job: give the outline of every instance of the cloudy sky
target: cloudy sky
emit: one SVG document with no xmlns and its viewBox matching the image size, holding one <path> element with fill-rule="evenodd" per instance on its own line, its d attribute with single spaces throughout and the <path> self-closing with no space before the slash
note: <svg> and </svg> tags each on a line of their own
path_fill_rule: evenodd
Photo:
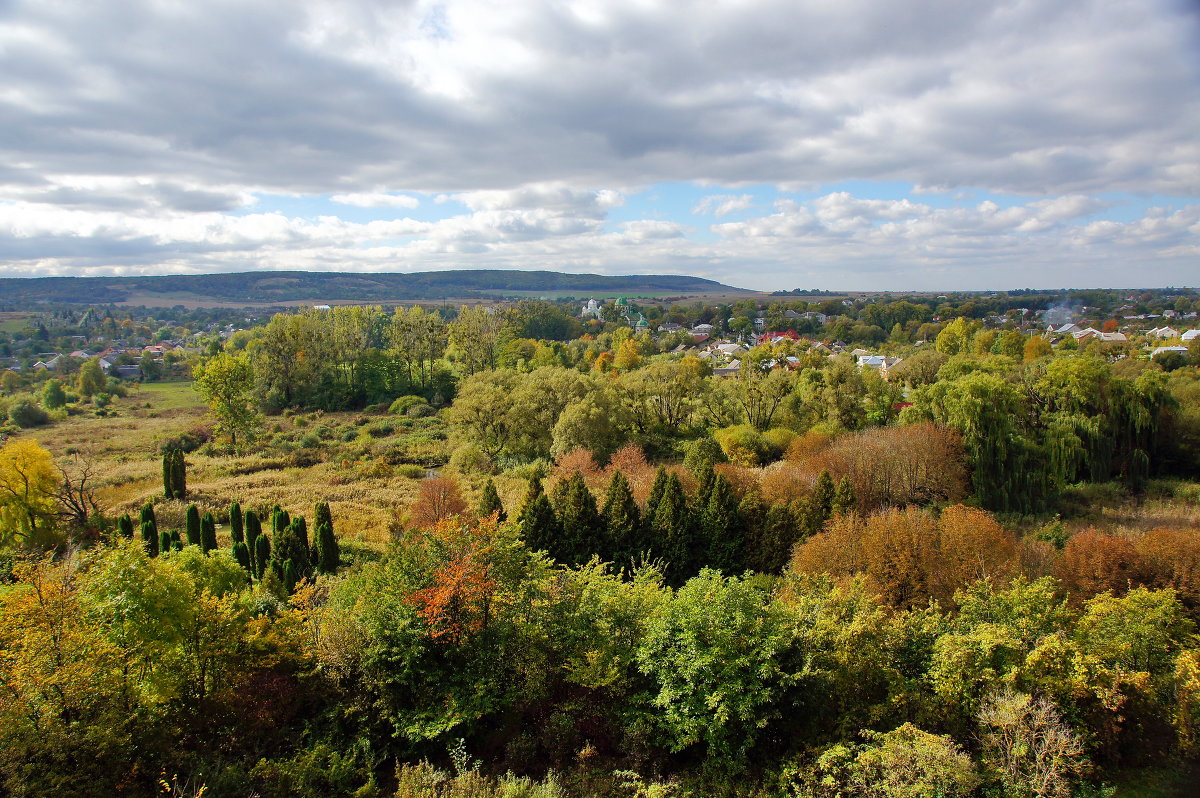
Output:
<svg viewBox="0 0 1200 798">
<path fill-rule="evenodd" d="M 456 268 L 527 268 L 578 272 L 695 274 L 750 288 L 961 289 L 1040 287 L 1200 285 L 1200 4 L 1195 0 L 611 0 L 271 0 L 0 0 L 0 276 L 152 274 L 282 269 L 409 271 Z"/>
</svg>

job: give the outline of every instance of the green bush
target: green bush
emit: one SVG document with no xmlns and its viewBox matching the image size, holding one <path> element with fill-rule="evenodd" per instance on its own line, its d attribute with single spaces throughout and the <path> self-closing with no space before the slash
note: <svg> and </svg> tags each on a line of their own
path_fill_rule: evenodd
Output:
<svg viewBox="0 0 1200 798">
<path fill-rule="evenodd" d="M 759 466 L 769 457 L 770 447 L 760 432 L 750 425 L 737 425 L 716 431 L 713 436 L 730 462 L 739 465 L 751 467 Z"/>
<path fill-rule="evenodd" d="M 407 414 L 411 408 L 418 406 L 428 406 L 428 402 L 423 397 L 412 395 L 406 395 L 395 399 L 388 408 L 387 413 L 395 415 Z"/>
<path fill-rule="evenodd" d="M 19 428 L 28 428 L 45 425 L 50 421 L 49 413 L 28 399 L 21 399 L 12 403 L 8 409 L 8 419 Z"/>
<path fill-rule="evenodd" d="M 419 479 L 424 477 L 426 472 L 426 468 L 422 466 L 413 464 L 403 464 L 396 467 L 395 472 L 402 476 L 412 479 Z"/>
</svg>

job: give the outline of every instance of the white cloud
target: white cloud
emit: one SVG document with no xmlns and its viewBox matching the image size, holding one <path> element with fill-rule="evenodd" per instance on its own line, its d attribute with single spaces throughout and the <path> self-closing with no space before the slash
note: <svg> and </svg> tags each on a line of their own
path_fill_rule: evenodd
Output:
<svg viewBox="0 0 1200 798">
<path fill-rule="evenodd" d="M 380 192 L 336 194 L 329 198 L 333 203 L 361 207 L 393 207 L 411 209 L 419 207 L 420 203 L 419 198 L 409 195 Z"/>
<path fill-rule="evenodd" d="M 691 213 L 698 215 L 706 215 L 710 214 L 719 217 L 727 215 L 731 213 L 749 208 L 753 201 L 753 196 L 748 194 L 736 195 L 721 194 L 717 195 L 710 195 L 703 198 L 692 208 Z"/>
</svg>

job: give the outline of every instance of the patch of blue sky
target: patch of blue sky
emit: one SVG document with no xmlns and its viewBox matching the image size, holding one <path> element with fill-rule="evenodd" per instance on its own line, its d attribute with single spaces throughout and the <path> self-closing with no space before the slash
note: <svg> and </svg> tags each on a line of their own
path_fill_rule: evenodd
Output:
<svg viewBox="0 0 1200 798">
<path fill-rule="evenodd" d="M 291 218 L 314 220 L 324 216 L 332 216 L 354 223 L 410 218 L 419 221 L 435 221 L 465 212 L 466 208 L 457 202 L 435 203 L 434 197 L 428 195 L 406 194 L 418 200 L 419 204 L 414 208 L 395 206 L 365 207 L 331 201 L 332 194 L 307 195 L 256 194 L 257 202 L 239 209 L 233 213 L 242 216 L 251 214 L 277 212 Z"/>
</svg>

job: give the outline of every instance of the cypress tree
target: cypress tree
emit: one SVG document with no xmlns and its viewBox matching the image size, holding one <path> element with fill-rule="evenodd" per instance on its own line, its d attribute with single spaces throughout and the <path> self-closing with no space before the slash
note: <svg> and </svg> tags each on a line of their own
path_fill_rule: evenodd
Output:
<svg viewBox="0 0 1200 798">
<path fill-rule="evenodd" d="M 171 539 L 172 549 L 176 551 L 181 551 L 183 548 L 183 543 L 179 532 L 176 528 L 171 531 Z"/>
<path fill-rule="evenodd" d="M 252 568 L 249 548 L 244 541 L 240 541 L 233 544 L 232 549 L 232 554 L 241 567 L 247 571 L 248 575 L 252 572 Z"/>
<path fill-rule="evenodd" d="M 188 545 L 193 545 L 202 546 L 202 540 L 201 517 L 198 509 L 195 504 L 189 504 L 186 510 L 186 515 L 185 528 Z"/>
<path fill-rule="evenodd" d="M 658 468 L 647 499 L 645 510 L 643 518 L 648 527 L 652 524 L 657 513 L 658 506 L 666 489 L 668 479 L 668 475 L 665 468 L 661 464 Z"/>
<path fill-rule="evenodd" d="M 156 557 L 159 553 L 159 538 L 157 532 L 153 523 L 149 521 L 143 521 L 140 529 L 144 547 L 149 557 Z"/>
<path fill-rule="evenodd" d="M 169 500 L 174 499 L 173 463 L 174 461 L 173 450 L 167 450 L 162 457 L 162 477 L 163 481 L 164 497 Z"/>
<path fill-rule="evenodd" d="M 230 534 L 232 543 L 237 543 L 244 542 L 244 517 L 239 503 L 235 501 L 231 503 L 229 514 Z"/>
<path fill-rule="evenodd" d="M 321 573 L 328 574 L 335 573 L 340 563 L 340 550 L 331 524 L 326 520 L 318 524 L 315 531 L 316 567 Z"/>
<path fill-rule="evenodd" d="M 172 549 L 172 539 L 170 531 L 162 531 L 159 536 L 159 553 L 166 553 Z"/>
<path fill-rule="evenodd" d="M 620 572 L 630 568 L 633 562 L 641 552 L 638 551 L 638 533 L 640 525 L 640 514 L 628 481 L 620 470 L 615 470 L 610 481 L 604 506 L 601 513 L 605 532 L 600 548 L 600 554 L 603 559 L 612 563 Z"/>
<path fill-rule="evenodd" d="M 700 469 L 697 477 L 699 482 L 694 505 L 700 513 L 704 512 L 708 505 L 716 475 L 711 465 L 707 465 Z"/>
<path fill-rule="evenodd" d="M 562 531 L 553 551 L 556 559 L 566 564 L 577 565 L 585 563 L 595 554 L 599 554 L 603 523 L 598 512 L 596 502 L 581 474 L 577 471 L 564 485 L 562 499 L 558 506 L 558 517 Z"/>
<path fill-rule="evenodd" d="M 215 530 L 215 520 L 211 513 L 206 511 L 201 519 L 201 545 L 202 549 L 206 554 L 211 551 L 217 549 L 217 542 Z"/>
<path fill-rule="evenodd" d="M 532 499 L 523 507 L 518 519 L 520 535 L 531 550 L 553 551 L 561 534 L 561 530 L 558 520 L 547 496 L 538 490 Z"/>
<path fill-rule="evenodd" d="M 272 534 L 278 536 L 290 523 L 290 515 L 277 504 L 272 508 L 271 515 L 271 524 Z"/>
<path fill-rule="evenodd" d="M 310 554 L 311 548 L 308 533 L 306 519 L 302 516 L 298 516 L 291 520 L 291 524 L 306 553 L 304 560 L 307 563 L 313 561 Z"/>
<path fill-rule="evenodd" d="M 300 537 L 299 523 L 302 519 L 298 519 L 285 527 L 274 539 L 274 555 L 272 559 L 272 566 L 280 580 L 286 582 L 284 568 L 287 563 L 291 563 L 297 579 L 311 575 L 308 547 Z"/>
<path fill-rule="evenodd" d="M 657 551 L 667 564 L 668 583 L 678 587 L 696 573 L 696 549 L 693 531 L 693 520 L 688 508 L 687 497 L 677 476 L 670 474 L 657 507 L 652 525 Z"/>
<path fill-rule="evenodd" d="M 289 559 L 284 562 L 280 578 L 286 590 L 289 594 L 293 592 L 299 580 L 299 575 L 295 566 L 292 560 Z"/>
<path fill-rule="evenodd" d="M 150 523 L 154 526 L 156 535 L 157 535 L 157 526 L 153 503 L 147 502 L 142 507 L 140 513 L 140 523 Z"/>
<path fill-rule="evenodd" d="M 853 511 L 856 505 L 856 496 L 851 482 L 848 476 L 843 476 L 837 484 L 831 503 L 831 511 L 833 515 L 839 515 Z"/>
<path fill-rule="evenodd" d="M 253 571 L 255 578 L 261 579 L 266 571 L 271 558 L 271 546 L 269 537 L 265 534 L 261 534 L 255 537 L 255 544 L 253 560 Z"/>
<path fill-rule="evenodd" d="M 763 543 L 765 522 L 767 508 L 757 493 L 749 492 L 738 505 L 738 515 L 741 520 L 744 545 L 744 558 L 746 567 L 755 571 L 764 572 L 768 570 L 764 565 Z"/>
<path fill-rule="evenodd" d="M 790 559 L 792 550 L 799 537 L 799 530 L 795 516 L 787 504 L 780 503 L 771 506 L 757 532 L 752 546 L 754 553 L 754 561 L 748 564 L 756 571 L 775 574 L 781 572 Z"/>
<path fill-rule="evenodd" d="M 332 528 L 332 518 L 330 508 L 328 502 L 320 501 L 315 504 L 314 511 L 314 529 L 324 523 L 328 523 Z"/>
<path fill-rule="evenodd" d="M 479 518 L 487 518 L 494 514 L 497 516 L 499 522 L 504 522 L 507 518 L 507 516 L 493 480 L 489 478 L 483 489 L 481 500 L 478 509 L 477 514 Z"/>
<path fill-rule="evenodd" d="M 186 465 L 183 452 L 180 450 L 175 450 L 171 467 L 171 479 L 174 498 L 181 501 L 185 499 L 187 494 L 186 481 Z"/>
<path fill-rule="evenodd" d="M 821 472 L 816 481 L 812 492 L 813 506 L 820 516 L 821 525 L 830 517 L 832 513 L 835 488 L 830 472 L 826 470 Z"/>
<path fill-rule="evenodd" d="M 134 531 L 133 519 L 127 513 L 121 515 L 118 519 L 117 526 L 119 532 L 125 539 L 132 539 Z"/>
<path fill-rule="evenodd" d="M 711 481 L 708 500 L 702 511 L 702 526 L 704 534 L 707 564 L 727 575 L 740 571 L 743 563 L 744 545 L 741 522 L 737 515 L 738 499 L 727 479 L 721 475 L 714 475 Z"/>
<path fill-rule="evenodd" d="M 246 543 L 250 555 L 252 566 L 256 567 L 256 540 L 261 534 L 261 524 L 258 516 L 256 512 L 252 510 L 247 510 L 244 514 L 244 520 Z"/>
</svg>

